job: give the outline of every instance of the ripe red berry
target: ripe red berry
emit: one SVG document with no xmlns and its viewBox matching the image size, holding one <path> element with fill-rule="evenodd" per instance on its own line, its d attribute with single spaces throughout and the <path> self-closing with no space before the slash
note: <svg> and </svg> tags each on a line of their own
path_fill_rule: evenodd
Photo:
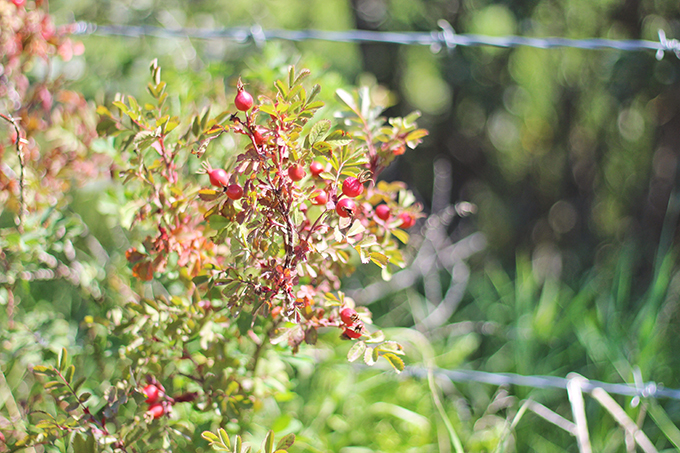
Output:
<svg viewBox="0 0 680 453">
<path fill-rule="evenodd" d="M 244 90 L 240 90 L 237 94 L 234 101 L 236 108 L 241 111 L 246 111 L 250 109 L 253 105 L 253 98 L 251 94 Z"/>
<path fill-rule="evenodd" d="M 244 192 L 242 187 L 238 184 L 232 184 L 230 185 L 229 185 L 226 192 L 228 197 L 233 200 L 237 200 L 241 198 L 243 196 Z"/>
<path fill-rule="evenodd" d="M 288 174 L 291 180 L 295 181 L 299 181 L 305 177 L 306 173 L 304 170 L 301 166 L 296 164 L 297 165 L 293 165 L 288 168 Z"/>
<path fill-rule="evenodd" d="M 400 155 L 404 154 L 406 150 L 404 146 L 402 145 L 399 146 L 393 149 L 392 150 L 393 155 L 397 156 Z"/>
<path fill-rule="evenodd" d="M 310 164 L 310 171 L 313 176 L 318 176 L 325 170 L 324 165 L 319 162 L 315 161 Z"/>
<path fill-rule="evenodd" d="M 326 192 L 322 191 L 312 198 L 312 203 L 316 205 L 325 205 L 328 201 L 328 196 Z"/>
<path fill-rule="evenodd" d="M 156 385 L 150 384 L 143 388 L 143 393 L 147 396 L 146 403 L 151 404 L 156 403 L 158 400 L 160 396 L 161 391 L 160 390 Z"/>
<path fill-rule="evenodd" d="M 225 170 L 221 169 L 212 169 L 208 171 L 209 178 L 211 185 L 219 187 L 223 187 L 228 185 L 229 175 Z"/>
<path fill-rule="evenodd" d="M 158 403 L 154 403 L 156 404 L 153 404 L 149 407 L 148 412 L 151 413 L 154 419 L 157 419 L 164 415 L 165 411 L 165 409 L 162 404 Z"/>
<path fill-rule="evenodd" d="M 375 208 L 375 212 L 377 217 L 383 221 L 387 221 L 390 217 L 391 213 L 389 207 L 385 204 L 381 204 Z"/>
<path fill-rule="evenodd" d="M 343 336 L 344 336 L 351 339 L 356 339 L 361 337 L 362 335 L 361 330 L 357 331 L 351 328 L 345 328 L 343 332 Z"/>
<path fill-rule="evenodd" d="M 354 198 L 358 196 L 363 192 L 364 188 L 363 184 L 361 184 L 357 178 L 353 177 L 349 177 L 344 180 L 342 186 L 342 190 L 345 195 L 349 197 Z"/>
<path fill-rule="evenodd" d="M 344 198 L 339 200 L 336 206 L 336 211 L 340 217 L 346 218 L 353 215 L 356 208 L 356 204 L 352 199 L 348 198 Z"/>
<path fill-rule="evenodd" d="M 340 313 L 340 315 L 342 322 L 348 326 L 351 326 L 357 322 L 359 318 L 357 312 L 353 309 L 348 307 L 343 309 Z"/>
<path fill-rule="evenodd" d="M 402 222 L 400 226 L 401 228 L 406 229 L 410 228 L 414 225 L 416 220 L 413 214 L 407 212 L 403 212 L 399 214 L 399 218 L 400 218 Z"/>
</svg>

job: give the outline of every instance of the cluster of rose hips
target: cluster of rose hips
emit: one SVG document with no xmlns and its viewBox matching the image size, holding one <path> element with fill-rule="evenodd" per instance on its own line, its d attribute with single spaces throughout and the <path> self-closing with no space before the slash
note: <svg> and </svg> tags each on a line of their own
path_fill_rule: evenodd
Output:
<svg viewBox="0 0 680 453">
<path fill-rule="evenodd" d="M 353 308 L 347 307 L 342 309 L 340 313 L 340 317 L 342 321 L 345 325 L 344 330 L 342 336 L 348 339 L 356 339 L 361 337 L 365 332 L 364 325 L 359 319 L 357 312 Z"/>
<path fill-rule="evenodd" d="M 158 419 L 168 412 L 168 408 L 167 407 L 168 403 L 165 399 L 165 394 L 164 390 L 160 384 L 149 384 L 143 388 L 143 393 L 147 398 L 145 401 L 149 406 L 147 413 L 151 414 L 154 419 Z"/>
<path fill-rule="evenodd" d="M 342 181 L 340 193 L 335 196 L 335 190 L 328 187 L 316 187 L 313 191 L 309 200 L 311 204 L 334 209 L 338 216 L 345 219 L 353 219 L 357 213 L 361 209 L 355 199 L 363 194 L 365 190 L 364 184 L 370 179 L 369 172 L 364 171 L 356 176 L 348 176 Z M 211 185 L 224 190 L 227 196 L 233 200 L 240 200 L 244 195 L 244 188 L 236 182 L 235 178 L 222 168 L 212 168 L 209 164 L 205 164 L 206 169 Z M 343 338 L 350 339 L 360 338 L 366 331 L 355 310 L 348 307 L 342 310 L 340 314 L 342 322 L 340 326 L 343 330 Z M 245 90 L 239 78 L 234 104 L 239 111 L 246 112 L 250 110 L 254 104 L 253 96 Z M 302 181 L 308 174 L 300 163 L 291 163 L 284 172 L 292 182 Z M 391 223 L 391 225 L 404 229 L 408 229 L 415 225 L 416 217 L 413 213 L 404 211 L 397 214 L 400 223 Z M 322 173 L 330 171 L 330 165 L 315 160 L 310 163 L 308 170 L 312 177 L 316 179 L 323 178 Z M 383 222 L 387 222 L 393 219 L 393 213 L 387 204 L 382 203 L 374 207 L 375 216 Z M 258 146 L 262 145 L 265 141 L 257 126 L 249 124 L 246 129 L 254 144 Z M 282 308 L 277 306 L 273 308 L 272 314 L 275 318 Z M 332 194 L 334 203 L 329 203 Z"/>
<path fill-rule="evenodd" d="M 343 218 L 352 217 L 357 208 L 356 203 L 353 199 L 361 195 L 364 190 L 363 182 L 355 177 L 347 177 L 342 184 L 342 193 L 348 198 L 341 198 L 334 207 L 338 215 Z M 206 171 L 213 186 L 224 188 L 228 197 L 233 200 L 241 199 L 244 194 L 243 187 L 236 183 L 229 184 L 229 174 L 221 168 L 215 169 L 208 167 Z M 252 108 L 254 101 L 252 95 L 245 90 L 239 80 L 237 93 L 234 100 L 234 104 L 238 110 L 245 112 Z M 295 182 L 301 181 L 307 174 L 301 165 L 294 164 L 287 168 L 287 173 L 290 179 Z M 411 228 L 416 222 L 415 216 L 408 212 L 403 212 L 398 215 L 402 223 L 398 227 L 405 229 Z M 384 221 L 390 220 L 392 213 L 387 205 L 381 204 L 375 208 L 376 217 Z M 324 190 L 317 190 L 313 195 L 311 202 L 316 205 L 326 205 L 328 201 L 328 193 Z M 318 161 L 313 161 L 310 165 L 309 169 L 312 176 L 317 177 L 328 168 Z M 258 146 L 265 142 L 260 132 L 254 127 L 253 132 L 253 138 Z"/>
</svg>

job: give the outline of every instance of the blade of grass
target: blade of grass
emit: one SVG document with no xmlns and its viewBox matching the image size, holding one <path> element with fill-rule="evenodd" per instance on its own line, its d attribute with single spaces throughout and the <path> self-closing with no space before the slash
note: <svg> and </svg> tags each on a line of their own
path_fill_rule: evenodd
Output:
<svg viewBox="0 0 680 453">
<path fill-rule="evenodd" d="M 431 366 L 428 372 L 428 383 L 433 401 L 441 417 L 444 422 L 456 452 L 457 453 L 464 453 L 462 444 L 451 422 L 446 413 L 437 393 L 437 390 L 434 383 L 434 375 Z"/>
<path fill-rule="evenodd" d="M 650 398 L 648 409 L 650 416 L 657 425 L 676 449 L 680 450 L 680 431 L 671 420 L 663 408 L 654 400 Z"/>
<path fill-rule="evenodd" d="M 530 398 L 525 400 L 509 425 L 506 424 L 506 428 L 503 433 L 493 453 L 500 452 L 505 452 L 504 444 L 505 440 L 519 422 L 526 411 L 530 404 L 533 400 Z"/>
<path fill-rule="evenodd" d="M 532 400 L 528 408 L 537 415 L 549 422 L 566 431 L 570 434 L 575 437 L 577 436 L 577 431 L 576 424 L 565 418 L 543 405 Z"/>
<path fill-rule="evenodd" d="M 590 442 L 582 390 L 582 384 L 586 378 L 574 373 L 570 373 L 568 377 L 570 379 L 567 385 L 568 398 L 571 404 L 573 414 L 576 425 L 578 446 L 581 453 L 592 453 L 592 448 Z"/>
</svg>

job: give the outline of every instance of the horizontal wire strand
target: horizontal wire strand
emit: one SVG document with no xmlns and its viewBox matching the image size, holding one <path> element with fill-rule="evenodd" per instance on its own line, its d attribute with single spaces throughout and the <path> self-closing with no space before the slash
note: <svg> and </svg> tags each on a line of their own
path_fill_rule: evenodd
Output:
<svg viewBox="0 0 680 453">
<path fill-rule="evenodd" d="M 598 38 L 580 39 L 553 37 L 540 38 L 516 36 L 504 36 L 498 37 L 473 34 L 456 34 L 447 22 L 439 21 L 442 31 L 422 32 L 389 32 L 362 30 L 350 30 L 344 31 L 263 29 L 257 25 L 249 28 L 242 27 L 209 29 L 197 28 L 183 28 L 171 29 L 153 26 L 99 25 L 87 22 L 76 22 L 72 27 L 73 34 L 80 35 L 121 36 L 138 38 L 146 36 L 161 38 L 181 38 L 234 40 L 243 43 L 251 40 L 258 44 L 271 40 L 282 40 L 298 42 L 312 40 L 349 43 L 386 43 L 404 45 L 422 45 L 431 46 L 435 52 L 442 48 L 454 48 L 458 46 L 488 46 L 504 48 L 512 48 L 522 46 L 545 49 L 568 47 L 593 50 L 612 49 L 627 51 L 657 50 L 657 58 L 663 55 L 664 50 L 680 55 L 680 41 L 673 39 L 668 41 L 663 30 L 659 30 L 659 41 L 641 40 L 615 40 Z"/>
<path fill-rule="evenodd" d="M 472 370 L 451 370 L 435 368 L 434 373 L 448 378 L 455 383 L 472 382 L 483 383 L 497 386 L 510 385 L 543 389 L 553 388 L 558 389 L 567 389 L 567 384 L 572 379 L 554 376 L 540 376 L 522 375 L 511 373 L 495 373 Z M 630 384 L 619 384 L 609 383 L 593 380 L 587 380 L 582 383 L 582 390 L 589 393 L 598 387 L 612 394 L 645 398 L 665 398 L 680 400 L 680 390 L 664 388 L 653 381 L 639 386 Z M 407 367 L 405 373 L 416 377 L 423 378 L 427 376 L 428 370 L 420 367 Z"/>
</svg>

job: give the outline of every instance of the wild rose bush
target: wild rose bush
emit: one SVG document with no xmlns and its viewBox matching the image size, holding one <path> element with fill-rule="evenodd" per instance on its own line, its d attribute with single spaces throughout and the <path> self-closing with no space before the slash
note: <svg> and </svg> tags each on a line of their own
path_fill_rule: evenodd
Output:
<svg viewBox="0 0 680 453">
<path fill-rule="evenodd" d="M 291 67 L 286 80 L 256 92 L 238 78 L 233 105 L 215 100 L 199 114 L 184 113 L 172 99 L 178 98 L 162 79 L 160 66 L 153 61 L 147 99 L 119 95 L 109 104 L 95 109 L 77 93 L 62 89 L 60 80 L 38 79 L 29 72 L 37 64 L 49 65 L 54 57 L 68 59 L 83 49 L 68 38 L 68 29 L 56 31 L 39 3 L 29 12 L 21 2 L 1 2 L 3 59 L 2 100 L 8 133 L 3 142 L 2 198 L 12 222 L 0 230 L 4 276 L 2 297 L 7 309 L 7 365 L 33 368 L 26 402 L 0 419 L 1 449 L 37 448 L 52 451 L 180 451 L 188 445 L 242 451 L 240 436 L 232 448 L 228 435 L 248 432 L 249 414 L 290 386 L 284 356 L 316 343 L 320 335 L 338 335 L 355 342 L 347 358 L 372 365 L 382 357 L 398 372 L 404 368 L 401 346 L 372 326 L 370 312 L 341 293 L 341 280 L 361 265 L 379 265 L 384 279 L 405 263 L 400 248 L 421 212 L 404 183 L 379 181 L 379 174 L 399 155 L 416 146 L 427 132 L 416 127 L 417 114 L 385 121 L 380 115 L 385 106 L 372 105 L 370 88 L 335 93 L 345 108 L 336 113 L 334 123 L 320 98 L 321 87 L 307 82 L 311 73 Z M 81 346 L 74 354 L 64 347 L 55 362 L 35 363 L 56 350 L 48 341 L 31 345 L 31 335 L 53 321 L 28 322 L 36 317 L 29 305 L 14 313 L 33 290 L 24 284 L 37 279 L 78 285 L 87 297 L 104 304 L 84 318 L 78 329 Z M 115 177 L 111 200 L 131 245 L 125 253 L 132 279 L 109 274 L 114 271 L 81 251 L 96 241 L 71 206 L 70 192 L 87 182 L 105 179 Z M 278 442 L 276 449 L 285 451 L 295 439 L 288 435 Z M 263 442 L 263 452 L 275 449 L 271 431 Z M 100 365 L 93 368 L 86 351 L 94 351 Z M 107 279 L 78 277 L 105 274 Z M 35 355 L 24 356 L 26 343 Z"/>
</svg>

